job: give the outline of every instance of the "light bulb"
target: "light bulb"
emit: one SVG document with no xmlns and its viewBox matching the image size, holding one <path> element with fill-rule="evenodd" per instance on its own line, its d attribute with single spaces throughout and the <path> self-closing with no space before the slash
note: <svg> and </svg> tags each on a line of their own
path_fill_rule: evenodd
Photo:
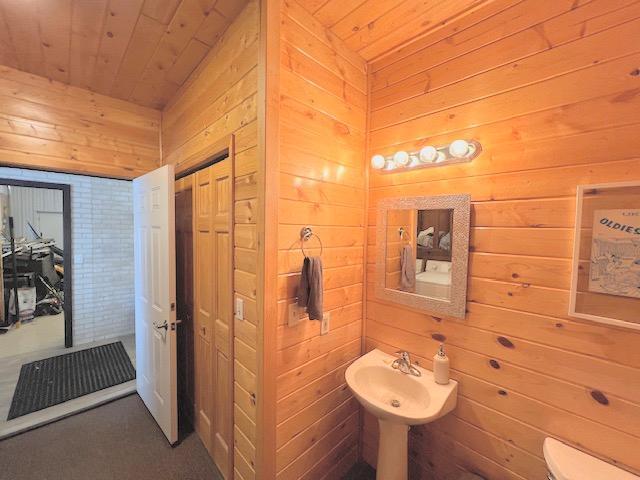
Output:
<svg viewBox="0 0 640 480">
<path fill-rule="evenodd" d="M 386 161 L 385 157 L 381 155 L 377 154 L 378 155 L 374 155 L 371 159 L 371 164 L 372 168 L 376 169 L 380 169 L 384 168 Z"/>
<path fill-rule="evenodd" d="M 400 166 L 406 166 L 409 162 L 410 159 L 408 153 L 405 151 L 399 151 L 394 154 L 394 155 L 393 159 L 395 163 L 396 164 Z"/>
<path fill-rule="evenodd" d="M 432 146 L 426 146 L 421 149 L 419 153 L 419 157 L 421 162 L 426 163 L 432 163 L 437 159 L 438 153 L 436 148 Z"/>
<path fill-rule="evenodd" d="M 463 140 L 456 140 L 452 142 L 449 148 L 449 152 L 452 157 L 459 158 L 464 158 L 468 154 L 469 150 L 469 145 L 467 141 Z"/>
</svg>

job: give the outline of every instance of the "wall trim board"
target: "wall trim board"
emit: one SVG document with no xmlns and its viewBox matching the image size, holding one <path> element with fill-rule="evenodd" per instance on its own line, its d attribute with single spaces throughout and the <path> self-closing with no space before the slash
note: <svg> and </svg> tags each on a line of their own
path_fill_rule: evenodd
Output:
<svg viewBox="0 0 640 480">
<path fill-rule="evenodd" d="M 367 193 L 364 204 L 363 223 L 367 228 L 364 228 L 363 265 L 363 285 L 366 286 L 369 282 L 369 272 L 367 266 L 369 262 L 369 254 L 367 246 L 369 245 L 369 234 L 368 221 L 370 205 L 369 195 L 370 183 L 370 170 L 368 166 L 368 158 L 365 153 L 364 164 L 363 166 L 365 174 L 365 190 Z M 371 72 L 372 66 L 372 62 L 368 62 L 366 68 L 366 92 L 367 97 L 366 112 L 365 145 L 365 152 L 370 152 L 370 121 L 372 109 L 372 89 L 373 85 Z M 368 309 L 367 294 L 367 288 L 363 288 L 362 295 L 361 354 L 366 353 L 367 323 L 367 313 Z M 360 406 L 358 419 L 359 425 L 358 448 L 357 452 L 359 462 L 364 460 L 364 409 Z"/>
<path fill-rule="evenodd" d="M 186 162 L 178 162 L 176 165 L 176 180 L 184 177 L 209 166 L 222 161 L 230 157 L 234 159 L 233 147 L 234 143 L 234 135 L 232 134 L 222 138 L 219 142 L 209 148 L 206 152 L 202 152 L 196 157 L 192 157 Z M 209 151 L 214 152 L 209 155 Z"/>
<path fill-rule="evenodd" d="M 0 161 L 0 165 L 6 166 L 10 168 L 15 168 L 23 170 L 56 174 L 62 174 L 86 178 L 93 178 L 131 182 L 133 181 L 135 177 L 125 177 L 83 173 L 79 172 L 70 171 L 62 170 L 52 170 L 45 168 L 40 168 L 36 166 L 22 166 L 7 164 L 2 164 Z"/>
<path fill-rule="evenodd" d="M 280 130 L 280 18 L 283 0 L 260 0 L 260 33 L 258 99 L 258 161 L 260 165 L 258 191 L 258 283 L 257 301 L 259 314 L 258 345 L 258 368 L 257 457 L 256 472 L 257 478 L 275 478 L 277 473 L 276 460 L 276 429 L 277 373 L 273 367 L 276 363 L 278 307 L 277 303 L 278 275 L 277 260 L 278 221 Z"/>
</svg>

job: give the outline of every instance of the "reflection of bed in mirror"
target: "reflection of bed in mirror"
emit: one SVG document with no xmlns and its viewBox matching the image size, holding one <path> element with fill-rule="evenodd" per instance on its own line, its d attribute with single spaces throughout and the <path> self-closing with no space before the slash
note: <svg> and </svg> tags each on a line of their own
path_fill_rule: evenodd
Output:
<svg viewBox="0 0 640 480">
<path fill-rule="evenodd" d="M 451 261 L 427 260 L 424 269 L 416 268 L 416 278 L 415 293 L 433 298 L 442 298 L 447 299 L 451 298 Z"/>
<path fill-rule="evenodd" d="M 442 209 L 438 210 L 418 210 L 416 240 L 416 254 L 417 258 L 434 260 L 451 261 L 451 245 L 452 219 L 453 211 L 448 209 Z"/>
</svg>

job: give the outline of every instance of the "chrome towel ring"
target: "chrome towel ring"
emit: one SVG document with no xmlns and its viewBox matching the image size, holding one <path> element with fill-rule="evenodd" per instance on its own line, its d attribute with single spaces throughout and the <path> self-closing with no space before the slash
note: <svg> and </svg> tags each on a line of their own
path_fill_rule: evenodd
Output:
<svg viewBox="0 0 640 480">
<path fill-rule="evenodd" d="M 305 257 L 308 257 L 304 249 L 304 243 L 310 240 L 314 235 L 316 239 L 317 238 L 320 245 L 320 256 L 322 256 L 323 250 L 323 246 L 322 242 L 320 238 L 317 234 L 314 234 L 312 228 L 308 226 L 306 226 L 301 229 L 300 233 L 301 247 L 302 252 Z"/>
</svg>

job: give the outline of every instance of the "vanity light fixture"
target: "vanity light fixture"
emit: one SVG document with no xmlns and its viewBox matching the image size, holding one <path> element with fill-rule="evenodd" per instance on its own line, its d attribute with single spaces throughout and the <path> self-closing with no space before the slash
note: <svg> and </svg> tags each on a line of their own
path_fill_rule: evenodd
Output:
<svg viewBox="0 0 640 480">
<path fill-rule="evenodd" d="M 454 140 L 449 147 L 449 153 L 452 157 L 459 158 L 464 158 L 469 152 L 470 148 L 470 144 L 465 140 Z"/>
<path fill-rule="evenodd" d="M 426 146 L 421 149 L 419 153 L 419 158 L 420 162 L 427 163 L 431 163 L 435 162 L 438 158 L 438 151 L 435 147 L 431 146 Z"/>
<path fill-rule="evenodd" d="M 405 151 L 399 151 L 394 154 L 393 159 L 395 163 L 395 165 L 402 167 L 406 167 L 409 163 L 410 158 L 408 153 Z"/>
<path fill-rule="evenodd" d="M 455 163 L 459 163 L 471 161 L 479 155 L 482 149 L 480 143 L 474 140 L 457 139 L 448 145 L 434 146 L 426 146 L 417 151 L 412 152 L 398 151 L 392 155 L 385 156 L 380 154 L 375 154 L 371 159 L 371 165 L 373 169 L 388 172 L 400 171 L 426 167 L 438 166 Z"/>
<path fill-rule="evenodd" d="M 377 169 L 381 169 L 385 167 L 386 163 L 386 158 L 382 155 L 377 154 L 379 155 L 374 155 L 371 160 L 371 162 L 372 168 Z"/>
</svg>

